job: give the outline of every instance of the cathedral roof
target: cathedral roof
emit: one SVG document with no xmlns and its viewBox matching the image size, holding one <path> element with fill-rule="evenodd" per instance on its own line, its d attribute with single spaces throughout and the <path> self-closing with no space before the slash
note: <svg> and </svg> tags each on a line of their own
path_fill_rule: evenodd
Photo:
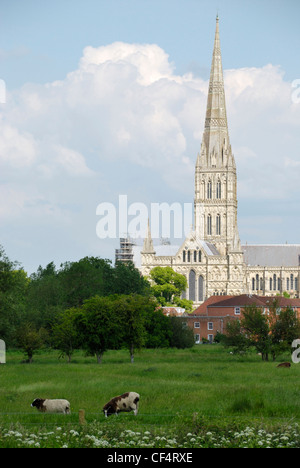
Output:
<svg viewBox="0 0 300 468">
<path fill-rule="evenodd" d="M 270 245 L 243 245 L 242 249 L 244 252 L 244 259 L 246 264 L 250 266 L 275 267 L 296 267 L 300 266 L 300 244 L 279 244 L 275 245 L 269 244 Z"/>
</svg>

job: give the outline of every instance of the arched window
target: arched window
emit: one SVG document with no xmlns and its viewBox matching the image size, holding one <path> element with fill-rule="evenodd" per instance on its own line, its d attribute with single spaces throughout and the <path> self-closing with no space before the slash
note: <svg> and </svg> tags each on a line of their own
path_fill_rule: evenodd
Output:
<svg viewBox="0 0 300 468">
<path fill-rule="evenodd" d="M 196 275 L 194 270 L 191 270 L 189 274 L 189 300 L 195 301 L 196 299 Z"/>
<path fill-rule="evenodd" d="M 203 276 L 200 276 L 198 282 L 198 300 L 200 301 L 204 301 L 204 280 Z"/>
<path fill-rule="evenodd" d="M 256 290 L 259 290 L 259 276 L 257 273 L 256 278 Z"/>
<path fill-rule="evenodd" d="M 198 259 L 199 263 L 200 263 L 202 259 L 201 255 L 201 251 L 199 251 L 198 254 Z"/>
<path fill-rule="evenodd" d="M 221 182 L 222 181 L 218 180 L 216 188 L 216 197 L 217 199 L 221 199 Z"/>
<path fill-rule="evenodd" d="M 292 291 L 294 288 L 294 276 L 292 273 L 290 276 L 290 285 Z"/>
<path fill-rule="evenodd" d="M 207 199 L 211 199 L 212 197 L 212 183 L 209 179 L 207 186 Z"/>
<path fill-rule="evenodd" d="M 183 262 L 186 262 L 186 252 L 184 249 L 183 254 Z"/>
<path fill-rule="evenodd" d="M 275 273 L 273 276 L 273 289 L 275 292 L 277 285 L 277 278 Z"/>
<path fill-rule="evenodd" d="M 212 219 L 210 213 L 207 218 L 207 234 L 210 235 L 212 234 Z"/>
<path fill-rule="evenodd" d="M 252 278 L 252 289 L 254 292 L 255 288 L 255 278 Z"/>
<path fill-rule="evenodd" d="M 221 235 L 221 216 L 218 214 L 216 218 L 216 235 Z"/>
</svg>

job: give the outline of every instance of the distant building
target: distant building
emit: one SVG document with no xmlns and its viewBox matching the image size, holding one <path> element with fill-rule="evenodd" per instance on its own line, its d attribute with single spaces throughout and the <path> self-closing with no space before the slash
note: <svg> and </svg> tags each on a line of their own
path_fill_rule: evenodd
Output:
<svg viewBox="0 0 300 468">
<path fill-rule="evenodd" d="M 195 175 L 194 226 L 181 246 L 164 245 L 154 246 L 152 241 L 150 227 L 142 248 L 138 246 L 133 247 L 133 259 L 136 266 L 146 277 L 155 266 L 170 266 L 177 272 L 186 276 L 188 285 L 185 297 L 193 301 L 196 308 L 211 296 L 235 296 L 245 294 L 259 294 L 265 296 L 271 296 L 286 291 L 293 297 L 300 297 L 300 245 L 241 245 L 237 222 L 237 177 L 235 160 L 230 143 L 227 119 L 222 64 L 219 33 L 219 21 L 217 17 L 214 46 L 208 93 L 205 124 L 201 148 L 196 160 Z"/>
<path fill-rule="evenodd" d="M 243 309 L 249 305 L 254 305 L 261 309 L 263 314 L 268 314 L 269 310 L 275 300 L 278 308 L 278 314 L 282 308 L 292 307 L 299 319 L 300 317 L 300 299 L 279 297 L 273 298 L 268 296 L 246 295 L 222 297 L 220 296 L 213 296 L 208 299 L 191 314 L 185 314 L 185 318 L 188 326 L 193 329 L 196 343 L 200 343 L 204 339 L 213 342 L 217 333 L 225 333 L 228 321 L 241 318 Z"/>
</svg>

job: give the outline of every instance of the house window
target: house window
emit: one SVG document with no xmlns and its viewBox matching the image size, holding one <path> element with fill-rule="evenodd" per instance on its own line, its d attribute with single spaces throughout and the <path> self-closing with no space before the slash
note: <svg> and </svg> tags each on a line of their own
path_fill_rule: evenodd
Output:
<svg viewBox="0 0 300 468">
<path fill-rule="evenodd" d="M 240 315 L 240 307 L 235 307 L 234 310 L 235 315 Z"/>
<path fill-rule="evenodd" d="M 194 328 L 200 328 L 200 322 L 194 322 Z"/>
<path fill-rule="evenodd" d="M 200 342 L 200 334 L 195 334 L 195 344 L 199 344 Z"/>
<path fill-rule="evenodd" d="M 213 330 L 213 322 L 208 322 L 208 330 Z"/>
<path fill-rule="evenodd" d="M 213 335 L 212 334 L 208 334 L 208 340 L 211 344 L 213 341 Z"/>
</svg>

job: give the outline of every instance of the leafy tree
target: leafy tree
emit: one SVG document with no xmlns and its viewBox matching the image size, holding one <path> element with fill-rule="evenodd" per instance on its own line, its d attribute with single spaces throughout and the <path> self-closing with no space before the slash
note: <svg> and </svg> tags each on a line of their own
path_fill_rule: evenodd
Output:
<svg viewBox="0 0 300 468">
<path fill-rule="evenodd" d="M 134 354 L 136 349 L 141 349 L 144 345 L 146 341 L 146 318 L 148 314 L 154 311 L 157 305 L 151 298 L 139 295 L 121 295 L 114 303 L 115 310 L 117 311 L 121 321 L 122 327 L 122 341 L 129 351 L 132 364 L 134 361 Z"/>
<path fill-rule="evenodd" d="M 113 269 L 109 260 L 93 257 L 86 257 L 76 262 L 70 262 L 63 264 L 61 270 L 59 273 L 59 279 L 61 283 L 63 291 L 63 299 L 64 307 L 68 308 L 81 306 L 85 300 L 96 295 L 101 296 L 105 296 L 109 294 L 113 291 L 114 281 Z"/>
<path fill-rule="evenodd" d="M 79 343 L 78 332 L 75 324 L 76 318 L 79 313 L 79 309 L 74 308 L 66 310 L 60 314 L 57 321 L 53 324 L 52 329 L 52 343 L 56 349 L 60 350 L 62 356 L 67 356 L 69 362 L 71 362 L 71 358 L 75 349 L 79 347 Z"/>
<path fill-rule="evenodd" d="M 120 336 L 119 319 L 114 306 L 114 301 L 108 297 L 96 296 L 86 300 L 76 316 L 75 322 L 79 335 L 80 344 L 86 351 L 89 355 L 96 355 L 98 364 L 101 364 L 103 353 L 110 349 L 116 348 L 120 346 Z"/>
<path fill-rule="evenodd" d="M 155 309 L 155 310 L 148 312 L 145 319 L 146 337 L 145 346 L 148 348 L 164 348 L 170 346 L 170 342 L 172 338 L 172 332 L 170 318 L 164 315 L 161 309 Z"/>
<path fill-rule="evenodd" d="M 179 296 L 180 298 L 181 293 L 186 290 L 187 286 L 187 281 L 184 275 L 177 273 L 170 267 L 154 267 L 150 273 L 150 278 L 154 283 L 151 289 L 152 293 L 157 299 L 161 305 L 165 305 L 168 303 L 175 304 L 180 301 Z"/>
<path fill-rule="evenodd" d="M 229 320 L 226 325 L 226 334 L 219 334 L 219 338 L 221 343 L 226 347 L 232 348 L 233 352 L 236 354 L 245 353 L 251 345 L 251 342 L 243 332 L 240 320 Z"/>
<path fill-rule="evenodd" d="M 22 270 L 17 262 L 11 262 L 0 245 L 0 338 L 4 340 L 7 346 L 13 345 L 16 330 L 20 325 L 24 314 L 26 299 L 26 294 L 29 282 L 26 273 Z"/>
<path fill-rule="evenodd" d="M 27 357 L 29 363 L 31 363 L 33 358 L 33 354 L 38 350 L 42 348 L 45 340 L 46 331 L 43 329 L 36 330 L 33 324 L 25 323 L 17 330 L 16 334 L 18 346 L 22 349 Z"/>
<path fill-rule="evenodd" d="M 268 360 L 268 356 L 271 350 L 271 345 L 272 343 L 270 333 L 270 329 L 267 315 L 263 315 L 261 309 L 255 305 L 248 305 L 243 310 L 243 317 L 241 321 L 241 326 L 250 342 L 256 348 L 257 352 L 261 353 L 263 360 Z"/>
<path fill-rule="evenodd" d="M 177 317 L 171 316 L 173 317 L 169 317 L 171 324 L 172 336 L 170 342 L 170 347 L 175 347 L 181 349 L 193 347 L 195 343 L 193 330 L 185 324 L 185 320 L 181 317 Z"/>
<path fill-rule="evenodd" d="M 116 294 L 123 294 L 127 295 L 131 294 L 150 295 L 150 285 L 146 278 L 143 277 L 139 271 L 132 262 L 125 263 L 123 262 L 116 262 L 116 264 L 113 272 L 114 284 L 111 293 Z"/>
</svg>

